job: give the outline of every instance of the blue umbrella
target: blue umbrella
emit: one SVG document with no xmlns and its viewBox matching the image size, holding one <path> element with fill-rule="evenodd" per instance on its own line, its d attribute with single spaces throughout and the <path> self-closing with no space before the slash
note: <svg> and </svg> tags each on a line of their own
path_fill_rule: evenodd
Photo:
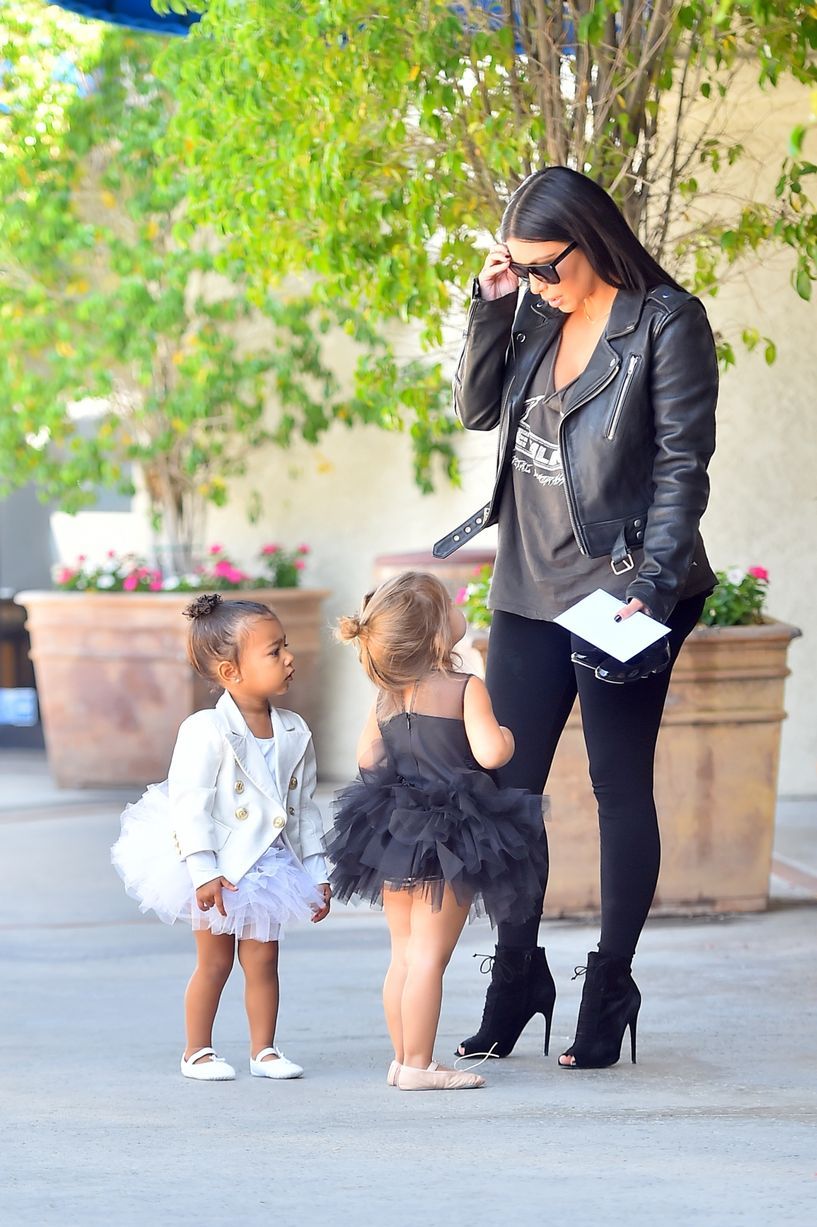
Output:
<svg viewBox="0 0 817 1227">
<path fill-rule="evenodd" d="M 154 11 L 149 0 L 71 0 L 52 0 L 57 6 L 85 17 L 159 34 L 178 35 L 186 35 L 190 26 L 199 20 L 201 14 L 191 13 L 181 15 L 173 13 L 163 16 Z"/>
</svg>

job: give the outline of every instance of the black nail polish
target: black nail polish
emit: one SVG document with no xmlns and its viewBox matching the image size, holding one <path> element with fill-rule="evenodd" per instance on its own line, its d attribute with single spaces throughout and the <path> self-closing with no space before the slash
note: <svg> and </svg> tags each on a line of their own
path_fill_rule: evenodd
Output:
<svg viewBox="0 0 817 1227">
<path fill-rule="evenodd" d="M 618 624 L 622 619 L 622 615 L 618 614 L 614 615 L 614 619 Z"/>
</svg>

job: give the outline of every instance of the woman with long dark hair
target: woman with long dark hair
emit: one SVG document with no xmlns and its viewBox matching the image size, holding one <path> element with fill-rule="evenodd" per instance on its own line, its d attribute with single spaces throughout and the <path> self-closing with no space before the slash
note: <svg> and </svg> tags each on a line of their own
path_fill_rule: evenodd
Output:
<svg viewBox="0 0 817 1227">
<path fill-rule="evenodd" d="M 601 850 L 601 933 L 598 951 L 589 953 L 575 1040 L 558 1062 L 569 1069 L 614 1065 L 629 1026 L 634 1060 L 636 1024 L 641 998 L 631 973 L 633 955 L 655 891 L 661 853 L 653 791 L 655 746 L 673 663 L 715 582 L 697 527 L 708 499 L 707 465 L 713 451 L 718 375 L 714 342 L 703 306 L 660 267 L 632 233 L 611 197 L 590 178 L 559 165 L 531 175 L 511 198 L 502 220 L 501 241 L 491 248 L 476 282 L 454 389 L 456 410 L 467 429 L 499 429 L 498 473 L 491 501 L 434 547 L 437 556 L 447 556 L 488 524 L 498 524 L 498 546 L 490 599 L 493 614 L 486 678 L 497 719 L 516 735 L 516 755 L 497 774 L 499 784 L 543 792 L 558 742 L 577 694 L 599 815 Z M 508 1054 L 533 1014 L 545 1014 L 546 1052 L 556 990 L 538 935 L 541 909 L 520 923 L 500 925 L 482 1024 L 459 1051 Z M 552 619 L 598 587 L 621 599 L 618 619 L 642 610 L 670 626 L 670 636 L 623 665 L 574 637 Z"/>
</svg>

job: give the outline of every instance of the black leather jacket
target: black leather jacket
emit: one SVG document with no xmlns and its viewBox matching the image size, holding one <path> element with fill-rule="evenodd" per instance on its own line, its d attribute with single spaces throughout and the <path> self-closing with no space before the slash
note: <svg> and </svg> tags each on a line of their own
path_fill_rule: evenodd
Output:
<svg viewBox="0 0 817 1227">
<path fill-rule="evenodd" d="M 617 573 L 632 566 L 629 550 L 643 546 L 643 559 L 626 590 L 626 597 L 641 599 L 659 620 L 665 620 L 683 592 L 698 539 L 698 523 L 708 501 L 707 465 L 714 449 L 718 369 L 712 333 L 702 303 L 687 293 L 663 285 L 646 292 L 618 291 L 605 333 L 572 391 L 558 431 L 567 501 L 578 549 L 589 557 L 609 556 Z M 497 522 L 502 490 L 510 465 L 516 431 L 530 384 L 546 350 L 555 340 L 566 317 L 526 290 L 520 302 L 514 292 L 493 301 L 480 298 L 476 284 L 454 383 L 454 408 L 467 429 L 488 430 L 499 425 L 497 477 L 490 502 L 433 546 L 436 557 L 446 557 L 483 529 Z"/>
</svg>

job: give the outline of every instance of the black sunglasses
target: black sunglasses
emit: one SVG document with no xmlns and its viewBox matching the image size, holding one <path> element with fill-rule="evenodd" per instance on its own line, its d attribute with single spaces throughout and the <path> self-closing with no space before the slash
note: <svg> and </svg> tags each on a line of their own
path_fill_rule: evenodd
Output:
<svg viewBox="0 0 817 1227">
<path fill-rule="evenodd" d="M 556 266 L 579 245 L 574 240 L 550 262 L 542 264 L 525 265 L 511 261 L 509 265 L 509 270 L 521 279 L 528 279 L 531 275 L 548 284 L 553 285 L 560 283 L 560 276 L 557 270 Z"/>
</svg>

